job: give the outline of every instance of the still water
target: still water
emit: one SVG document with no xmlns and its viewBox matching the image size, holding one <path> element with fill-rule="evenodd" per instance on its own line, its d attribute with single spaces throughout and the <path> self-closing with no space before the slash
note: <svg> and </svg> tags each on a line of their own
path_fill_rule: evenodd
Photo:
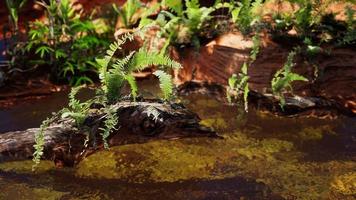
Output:
<svg viewBox="0 0 356 200">
<path fill-rule="evenodd" d="M 202 95 L 190 95 L 180 100 L 202 118 L 202 124 L 213 127 L 225 139 L 197 138 L 190 138 L 175 140 L 158 140 L 140 144 L 131 144 L 115 147 L 91 155 L 74 168 L 56 169 L 50 161 L 43 161 L 35 173 L 31 172 L 32 161 L 23 161 L 0 163 L 0 199 L 159 199 L 355 199 L 356 191 L 356 119 L 343 117 L 331 120 L 302 117 L 288 118 L 274 116 L 265 112 L 250 110 L 249 114 L 242 114 L 237 107 L 222 104 L 216 100 Z M 40 100 L 33 100 L 0 112 L 0 132 L 36 127 L 52 112 L 58 110 L 67 103 L 67 92 L 62 92 Z M 141 82 L 141 88 L 146 97 L 158 92 L 151 82 Z M 82 98 L 87 98 L 93 93 L 89 91 L 81 94 Z"/>
</svg>

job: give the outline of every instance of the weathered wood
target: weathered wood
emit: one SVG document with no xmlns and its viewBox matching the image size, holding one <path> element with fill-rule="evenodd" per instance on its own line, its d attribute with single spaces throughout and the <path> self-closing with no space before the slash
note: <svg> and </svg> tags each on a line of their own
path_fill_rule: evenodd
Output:
<svg viewBox="0 0 356 200">
<path fill-rule="evenodd" d="M 153 139 L 174 139 L 184 137 L 220 137 L 210 129 L 199 124 L 200 118 L 180 104 L 170 104 L 161 102 L 154 100 L 146 100 L 139 102 L 122 101 L 114 105 L 114 109 L 116 109 L 119 117 L 119 123 L 118 130 L 113 133 L 108 139 L 109 145 L 112 146 L 130 143 L 139 143 L 146 142 Z M 94 109 L 87 118 L 85 125 L 88 128 L 77 129 L 73 120 L 69 119 L 57 120 L 45 130 L 45 138 L 44 159 L 54 160 L 57 165 L 73 166 L 78 163 L 84 157 L 98 150 L 103 148 L 103 144 L 99 129 L 104 119 L 103 114 Z M 37 128 L 21 131 L 11 132 L 0 134 L 0 161 L 31 158 L 34 151 L 34 135 L 40 130 Z M 157 120 L 151 116 L 148 116 L 149 110 L 153 108 L 160 114 Z M 84 146 L 84 141 L 89 133 L 91 141 L 88 146 Z"/>
</svg>

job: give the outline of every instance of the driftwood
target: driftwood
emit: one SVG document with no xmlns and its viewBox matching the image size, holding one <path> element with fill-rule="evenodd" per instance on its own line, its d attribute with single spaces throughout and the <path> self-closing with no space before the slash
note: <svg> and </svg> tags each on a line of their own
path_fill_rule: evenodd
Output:
<svg viewBox="0 0 356 200">
<path fill-rule="evenodd" d="M 180 104 L 170 104 L 161 102 L 154 100 L 146 101 L 134 102 L 126 101 L 118 102 L 114 107 L 117 111 L 119 117 L 118 130 L 113 133 L 108 139 L 109 146 L 113 146 L 130 143 L 141 143 L 153 139 L 172 139 L 184 137 L 220 137 L 210 129 L 199 124 L 200 118 Z M 45 130 L 45 138 L 44 159 L 54 160 L 57 165 L 63 166 L 73 166 L 82 160 L 85 156 L 103 148 L 103 143 L 99 127 L 102 126 L 103 118 L 103 114 L 97 109 L 93 109 L 93 112 L 88 116 L 84 127 L 79 130 L 75 125 L 74 121 L 70 119 L 58 119 Z M 39 130 L 38 128 L 28 129 L 28 130 L 4 133 L 0 135 L 0 161 L 31 158 L 34 151 L 34 136 Z M 152 109 L 156 110 L 158 114 L 158 118 L 154 118 L 150 113 Z M 83 145 L 89 133 L 91 142 L 88 145 Z"/>
<path fill-rule="evenodd" d="M 308 111 L 329 111 L 338 114 L 354 117 L 356 114 L 352 112 L 352 110 L 348 109 L 341 103 L 334 100 L 323 98 L 325 97 L 304 97 L 295 95 L 293 96 L 285 96 L 286 105 L 282 109 L 279 103 L 279 97 L 276 96 L 270 93 L 260 93 L 251 89 L 248 96 L 248 101 L 250 105 L 258 109 L 267 110 L 278 115 L 289 116 L 293 116 L 308 113 Z M 214 83 L 202 82 L 188 81 L 178 87 L 178 91 L 179 95 L 188 95 L 194 93 L 199 93 L 208 95 L 215 98 L 224 103 L 227 103 L 226 92 L 227 92 L 226 88 L 222 85 Z M 232 96 L 242 96 L 242 94 L 235 94 L 234 91 L 230 91 Z M 318 113 L 315 113 L 317 117 L 324 117 L 322 116 L 318 116 Z"/>
</svg>

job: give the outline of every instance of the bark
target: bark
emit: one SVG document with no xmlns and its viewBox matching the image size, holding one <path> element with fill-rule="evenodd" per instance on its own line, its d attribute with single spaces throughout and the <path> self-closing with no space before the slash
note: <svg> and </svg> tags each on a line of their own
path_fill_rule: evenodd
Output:
<svg viewBox="0 0 356 200">
<path fill-rule="evenodd" d="M 210 129 L 199 124 L 200 119 L 196 114 L 191 112 L 183 106 L 179 104 L 170 104 L 161 102 L 154 100 L 147 100 L 139 102 L 122 101 L 114 105 L 119 117 L 118 129 L 112 133 L 108 140 L 110 146 L 132 143 L 140 143 L 155 139 L 173 139 L 185 137 L 220 137 Z M 99 128 L 104 120 L 103 115 L 98 109 L 93 109 L 94 111 L 87 118 L 82 128 L 78 129 L 75 125 L 74 121 L 70 119 L 58 119 L 45 130 L 45 138 L 44 159 L 54 160 L 57 165 L 62 166 L 72 166 L 78 163 L 86 156 L 98 150 L 103 149 L 103 144 Z M 34 151 L 33 147 L 35 135 L 39 130 L 39 128 L 28 129 L 28 130 L 4 133 L 0 135 L 0 161 L 23 159 L 31 158 Z M 148 116 L 148 111 L 153 108 L 159 112 L 159 116 L 156 121 L 152 116 Z M 90 142 L 88 146 L 83 145 L 88 134 L 90 137 Z"/>
</svg>

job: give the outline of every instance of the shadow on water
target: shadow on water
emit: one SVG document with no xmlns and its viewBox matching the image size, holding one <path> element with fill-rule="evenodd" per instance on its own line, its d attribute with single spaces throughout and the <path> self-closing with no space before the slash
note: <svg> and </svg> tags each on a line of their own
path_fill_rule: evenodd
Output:
<svg viewBox="0 0 356 200">
<path fill-rule="evenodd" d="M 189 108 L 198 113 L 202 120 L 202 124 L 212 127 L 226 139 L 216 140 L 200 138 L 171 141 L 155 141 L 143 144 L 133 144 L 114 147 L 107 151 L 102 151 L 90 156 L 73 169 L 55 169 L 50 163 L 43 172 L 33 174 L 30 170 L 32 161 L 26 161 L 11 163 L 0 163 L 0 187 L 2 191 L 0 198 L 11 199 L 38 199 L 50 196 L 55 199 L 216 199 L 351 199 L 356 193 L 356 189 L 353 184 L 356 180 L 355 168 L 356 144 L 356 118 L 341 118 L 330 120 L 304 117 L 288 118 L 274 116 L 270 114 L 252 110 L 247 114 L 241 114 L 238 108 L 221 104 L 217 101 L 202 95 L 191 95 L 180 100 Z M 36 101 L 29 101 L 8 110 L 0 110 L 0 132 L 36 127 L 52 112 L 58 110 L 67 104 L 67 91 Z M 150 80 L 139 83 L 145 96 L 153 97 L 159 89 Z M 94 93 L 88 90 L 81 93 L 81 99 L 89 98 Z"/>
<path fill-rule="evenodd" d="M 37 188 L 43 188 L 49 191 L 62 191 L 61 199 L 67 199 L 76 198 L 81 199 L 94 197 L 101 199 L 189 199 L 270 199 L 272 198 L 277 200 L 282 198 L 277 195 L 272 194 L 270 190 L 263 184 L 259 183 L 239 177 L 228 178 L 219 180 L 190 180 L 171 183 L 167 182 L 155 183 L 156 182 L 134 183 L 126 182 L 118 180 L 104 180 L 86 179 L 74 177 L 71 173 L 56 170 L 44 174 L 28 175 L 12 173 L 0 172 L 0 177 L 6 177 L 5 184 L 12 184 L 25 183 L 28 187 Z M 24 187 L 23 192 L 27 192 Z M 21 186 L 17 188 L 21 190 Z"/>
</svg>

